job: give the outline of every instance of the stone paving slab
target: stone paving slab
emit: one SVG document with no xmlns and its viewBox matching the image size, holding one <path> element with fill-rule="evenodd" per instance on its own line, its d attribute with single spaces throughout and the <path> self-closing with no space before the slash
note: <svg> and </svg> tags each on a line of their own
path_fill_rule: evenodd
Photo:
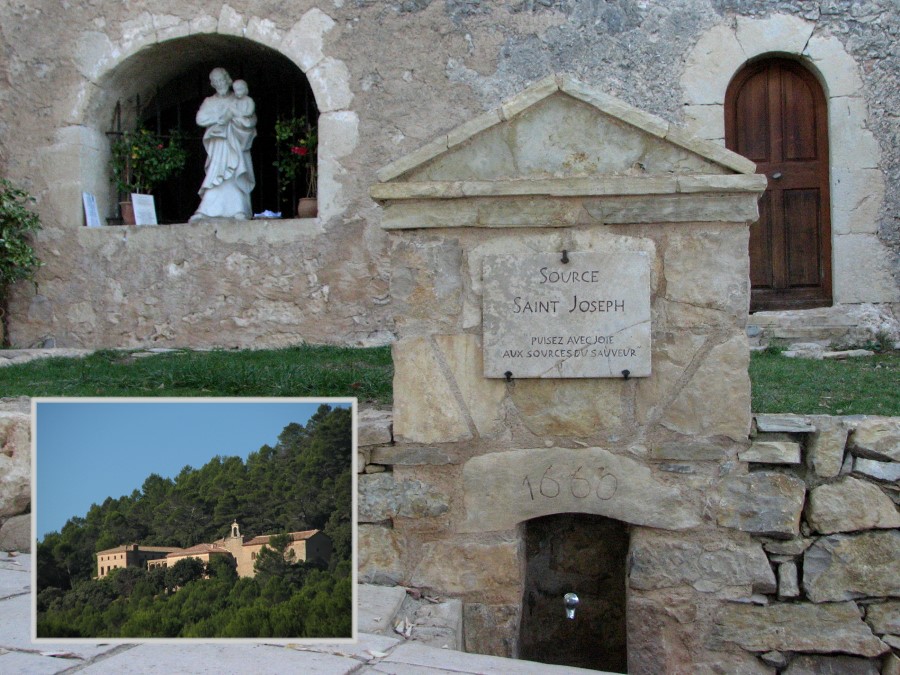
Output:
<svg viewBox="0 0 900 675">
<path fill-rule="evenodd" d="M 78 671 L 95 675 L 159 674 L 188 673 L 195 675 L 211 674 L 258 675 L 292 673 L 345 675 L 359 668 L 362 664 L 356 658 L 312 652 L 299 652 L 284 646 L 257 644 L 159 644 L 145 643 L 91 664 Z"/>
<path fill-rule="evenodd" d="M 389 634 L 392 629 L 391 622 L 407 595 L 404 587 L 391 587 L 368 584 L 359 584 L 358 591 L 358 632 Z"/>
<path fill-rule="evenodd" d="M 39 653 L 30 653 L 15 651 L 10 651 L 0 655 L 0 672 L 10 675 L 16 674 L 39 675 L 51 675 L 72 668 L 83 662 L 75 660 L 43 656 Z"/>
<path fill-rule="evenodd" d="M 389 673 L 399 675 L 419 673 L 477 673 L 481 675 L 507 675 L 513 673 L 521 675 L 571 675 L 591 673 L 597 675 L 600 671 L 509 659 L 434 648 L 414 642 L 406 642 L 395 649 L 383 660 L 370 668 L 367 672 Z"/>
<path fill-rule="evenodd" d="M 0 552 L 0 600 L 29 592 L 31 585 L 31 556 L 22 554 L 15 557 L 7 557 L 5 553 Z"/>
</svg>

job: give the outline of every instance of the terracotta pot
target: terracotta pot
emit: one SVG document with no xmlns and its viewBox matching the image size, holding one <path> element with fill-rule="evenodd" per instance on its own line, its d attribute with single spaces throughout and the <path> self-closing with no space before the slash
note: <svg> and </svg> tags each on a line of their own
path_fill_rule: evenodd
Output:
<svg viewBox="0 0 900 675">
<path fill-rule="evenodd" d="M 123 225 L 135 225 L 135 214 L 133 205 L 129 199 L 128 201 L 119 202 L 121 217 L 122 217 Z"/>
<path fill-rule="evenodd" d="M 297 212 L 297 218 L 313 218 L 317 217 L 317 198 L 301 198 L 298 203 Z"/>
</svg>

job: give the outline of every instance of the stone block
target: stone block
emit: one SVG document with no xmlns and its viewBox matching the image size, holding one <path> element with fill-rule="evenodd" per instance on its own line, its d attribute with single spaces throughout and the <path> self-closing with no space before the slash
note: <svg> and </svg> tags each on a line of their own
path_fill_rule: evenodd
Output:
<svg viewBox="0 0 900 675">
<path fill-rule="evenodd" d="M 0 518 L 22 514 L 29 505 L 31 497 L 31 450 L 30 415 L 11 412 L 0 412 Z"/>
<path fill-rule="evenodd" d="M 359 140 L 359 121 L 358 114 L 353 111 L 340 110 L 319 115 L 318 122 L 319 152 L 322 153 L 325 147 L 329 156 L 335 159 L 350 156 L 357 147 Z"/>
<path fill-rule="evenodd" d="M 503 404 L 507 394 L 505 381 L 485 379 L 484 375 L 482 342 L 480 336 L 468 334 L 458 335 L 439 335 L 432 338 L 449 375 L 448 379 L 459 393 L 460 407 L 464 411 L 469 429 L 473 428 L 479 437 L 493 437 L 504 429 L 505 412 Z"/>
<path fill-rule="evenodd" d="M 721 485 L 718 506 L 717 521 L 719 525 L 757 534 L 785 538 L 798 537 L 799 525 L 806 489 L 803 481 L 792 476 L 774 472 L 761 471 L 746 475 L 727 477 Z"/>
<path fill-rule="evenodd" d="M 874 484 L 848 476 L 833 483 L 821 485 L 810 491 L 806 514 L 807 521 L 815 532 L 826 534 L 881 528 L 900 528 L 900 515 L 891 499 Z"/>
<path fill-rule="evenodd" d="M 438 516 L 448 511 L 449 507 L 447 496 L 435 490 L 429 485 L 417 480 L 395 480 L 392 474 L 385 473 L 358 476 L 358 520 L 362 523 L 378 523 L 398 516 L 408 518 L 425 518 Z"/>
<path fill-rule="evenodd" d="M 736 37 L 748 55 L 762 54 L 769 52 L 779 52 L 795 54 L 802 53 L 814 30 L 816 24 L 798 17 L 784 14 L 779 14 L 761 19 L 738 16 L 737 20 Z"/>
<path fill-rule="evenodd" d="M 358 524 L 358 579 L 360 583 L 367 583 L 385 585 L 396 585 L 404 578 L 404 571 L 402 563 L 402 557 L 406 542 L 404 537 L 394 529 L 376 525 Z"/>
<path fill-rule="evenodd" d="M 881 673 L 881 675 L 900 675 L 900 657 L 893 653 L 885 655 L 883 662 Z"/>
<path fill-rule="evenodd" d="M 848 429 L 840 419 L 827 416 L 815 416 L 810 417 L 817 430 L 809 435 L 806 446 L 806 465 L 822 478 L 832 478 L 839 475 L 843 461 Z"/>
<path fill-rule="evenodd" d="M 775 577 L 761 545 L 746 536 L 737 536 L 720 532 L 684 534 L 676 535 L 640 527 L 633 532 L 629 552 L 630 570 L 628 580 L 631 589 L 648 590 L 689 585 L 702 592 L 717 592 L 728 586 L 751 586 L 756 593 L 773 593 L 776 589 Z"/>
<path fill-rule="evenodd" d="M 685 130 L 695 136 L 716 142 L 724 145 L 725 130 L 724 125 L 724 106 L 720 103 L 689 105 L 684 105 Z"/>
<path fill-rule="evenodd" d="M 417 642 L 437 648 L 459 650 L 463 649 L 463 608 L 462 601 L 458 599 L 448 599 L 437 603 L 424 603 L 417 610 L 412 620 L 413 624 L 411 639 Z"/>
<path fill-rule="evenodd" d="M 810 538 L 799 538 L 787 540 L 782 540 L 762 538 L 763 547 L 769 553 L 775 555 L 796 556 L 801 554 L 812 544 L 814 540 Z"/>
<path fill-rule="evenodd" d="M 5 521 L 0 528 L 0 551 L 16 551 L 26 553 L 31 552 L 32 547 L 31 524 L 31 514 L 24 514 L 22 515 L 14 516 Z"/>
<path fill-rule="evenodd" d="M 622 428 L 627 412 L 627 384 L 621 379 L 591 379 L 567 380 L 564 387 L 555 381 L 522 379 L 513 383 L 509 390 L 509 397 L 523 424 L 534 434 L 541 436 L 585 436 L 613 432 Z"/>
<path fill-rule="evenodd" d="M 887 634 L 900 635 L 900 600 L 889 600 L 885 602 L 867 605 L 865 620 L 876 634 Z"/>
<path fill-rule="evenodd" d="M 900 462 L 900 418 L 894 417 L 867 417 L 859 422 L 851 433 L 849 438 L 848 447 L 854 455 L 876 460 Z"/>
<path fill-rule="evenodd" d="M 802 433 L 815 432 L 816 428 L 809 417 L 800 415 L 790 414 L 757 414 L 755 417 L 756 427 L 759 432 L 794 433 Z"/>
<path fill-rule="evenodd" d="M 833 35 L 821 33 L 811 36 L 802 54 L 810 59 L 818 70 L 822 73 L 827 84 L 826 94 L 829 98 L 857 96 L 862 93 L 863 83 L 859 72 L 859 68 L 851 55 L 847 53 L 839 38 Z"/>
<path fill-rule="evenodd" d="M 239 37 L 243 37 L 246 26 L 246 23 L 242 15 L 229 5 L 224 3 L 219 15 L 217 27 L 217 33 L 225 35 L 233 35 Z"/>
<path fill-rule="evenodd" d="M 787 669 L 783 671 L 783 675 L 879 675 L 880 670 L 877 662 L 868 659 L 844 655 L 819 655 L 799 654 L 793 659 Z"/>
<path fill-rule="evenodd" d="M 690 488 L 674 485 L 671 477 L 660 479 L 643 463 L 596 447 L 578 449 L 556 448 L 527 449 L 488 453 L 469 460 L 463 467 L 463 479 L 466 519 L 458 528 L 463 532 L 480 532 L 509 529 L 530 518 L 559 513 L 591 513 L 617 519 L 629 523 L 674 530 L 688 529 L 700 524 L 698 495 Z"/>
<path fill-rule="evenodd" d="M 394 616 L 400 608 L 407 595 L 404 588 L 369 584 L 360 584 L 358 590 L 358 630 L 363 633 L 389 634 Z"/>
<path fill-rule="evenodd" d="M 724 100 L 727 86 L 733 75 L 748 59 L 740 43 L 736 40 L 734 31 L 728 26 L 723 24 L 714 26 L 703 34 L 688 54 L 681 84 L 684 90 L 684 101 L 688 104 L 721 104 Z"/>
<path fill-rule="evenodd" d="M 410 584 L 415 587 L 432 589 L 437 592 L 447 594 L 477 594 L 479 598 L 504 598 L 511 602 L 520 592 L 520 559 L 519 542 L 515 540 L 476 541 L 452 539 L 444 539 L 423 544 L 420 561 L 411 575 Z"/>
<path fill-rule="evenodd" d="M 394 367 L 394 435 L 397 440 L 423 443 L 452 442 L 472 438 L 472 433 L 454 391 L 453 385 L 445 375 L 431 339 L 427 338 L 404 338 L 395 343 L 392 348 Z"/>
<path fill-rule="evenodd" d="M 804 553 L 803 587 L 809 599 L 817 603 L 841 601 L 864 597 L 900 596 L 900 531 L 896 530 L 866 532 L 856 535 L 833 535 L 821 538 Z"/>
<path fill-rule="evenodd" d="M 345 62 L 327 57 L 317 63 L 313 68 L 306 72 L 307 78 L 314 93 L 316 102 L 321 113 L 348 109 L 353 98 L 353 94 L 350 88 L 350 74 Z"/>
<path fill-rule="evenodd" d="M 738 457 L 741 461 L 758 463 L 779 464 L 799 464 L 801 460 L 801 449 L 799 443 L 788 441 L 764 441 L 756 440 L 751 444 L 750 448 L 738 453 Z"/>
<path fill-rule="evenodd" d="M 283 39 L 281 47 L 282 52 L 296 63 L 305 73 L 311 69 L 324 58 L 323 47 L 323 36 L 334 27 L 335 23 L 330 17 L 317 8 L 313 8 L 304 14 L 299 21 L 289 31 Z"/>
<path fill-rule="evenodd" d="M 833 248 L 834 268 L 833 275 L 835 280 L 834 303 L 859 303 L 863 302 L 884 303 L 900 301 L 900 287 L 893 278 L 894 265 L 891 256 L 877 235 L 873 234 L 835 235 Z M 865 266 L 856 263 L 860 260 L 866 260 Z"/>
<path fill-rule="evenodd" d="M 445 465 L 451 463 L 451 458 L 445 451 L 435 447 L 403 446 L 373 448 L 371 461 L 377 464 L 390 465 Z"/>
<path fill-rule="evenodd" d="M 665 297 L 667 301 L 681 303 L 726 311 L 735 314 L 746 315 L 748 286 L 747 277 L 749 264 L 746 258 L 747 232 L 743 227 L 724 230 L 703 232 L 702 237 L 692 230 L 670 235 L 664 258 L 664 272 L 666 283 Z"/>
<path fill-rule="evenodd" d="M 880 169 L 844 169 L 832 168 L 832 193 L 833 205 L 832 226 L 834 234 L 877 234 L 879 216 L 885 193 L 884 177 Z"/>
<path fill-rule="evenodd" d="M 464 285 L 462 274 L 462 251 L 458 241 L 450 239 L 422 241 L 405 241 L 398 245 L 394 252 L 394 260 L 390 283 L 391 301 L 398 315 L 396 325 L 401 337 L 416 333 L 431 334 L 441 331 L 455 334 L 458 330 L 458 317 L 461 310 Z"/>
<path fill-rule="evenodd" d="M 796 562 L 783 562 L 778 565 L 778 597 L 782 599 L 799 597 L 800 593 L 798 582 L 798 572 Z"/>
<path fill-rule="evenodd" d="M 882 462 L 861 458 L 856 458 L 853 462 L 853 472 L 874 478 L 878 480 L 894 483 L 900 480 L 900 462 Z"/>
<path fill-rule="evenodd" d="M 392 426 L 393 416 L 391 411 L 371 408 L 363 408 L 358 411 L 357 418 L 357 445 L 361 447 L 367 446 L 384 445 L 392 442 Z"/>
<path fill-rule="evenodd" d="M 665 427 L 686 435 L 710 436 L 723 435 L 737 441 L 746 439 L 750 429 L 751 420 L 750 405 L 750 386 L 748 373 L 749 355 L 746 335 L 740 334 L 711 348 L 694 373 L 663 412 L 660 422 Z M 723 372 L 731 373 L 729 377 L 721 377 Z"/>
<path fill-rule="evenodd" d="M 862 620 L 857 606 L 851 602 L 820 604 L 798 603 L 794 604 L 780 603 L 763 607 L 745 604 L 725 604 L 715 618 L 710 644 L 735 643 L 747 650 L 756 652 L 779 651 L 818 652 L 830 653 L 835 652 L 873 657 L 888 651 L 887 645 L 873 635 L 870 629 Z"/>
<path fill-rule="evenodd" d="M 516 647 L 520 608 L 516 605 L 490 605 L 479 603 L 464 603 L 465 652 L 512 658 L 517 653 Z"/>
</svg>

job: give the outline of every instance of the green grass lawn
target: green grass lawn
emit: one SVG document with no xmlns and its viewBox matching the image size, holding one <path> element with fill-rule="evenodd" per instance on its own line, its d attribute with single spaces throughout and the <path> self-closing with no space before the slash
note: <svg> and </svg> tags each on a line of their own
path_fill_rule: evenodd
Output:
<svg viewBox="0 0 900 675">
<path fill-rule="evenodd" d="M 389 403 L 392 398 L 392 364 L 389 347 L 361 349 L 305 345 L 277 350 L 214 351 L 200 352 L 181 351 L 137 357 L 132 352 L 103 350 L 83 358 L 49 358 L 0 368 L 0 396 L 192 396 L 201 397 L 230 396 L 265 397 L 322 396 L 356 396 L 363 402 Z"/>
<path fill-rule="evenodd" d="M 37 360 L 30 363 L 0 368 L 0 396 L 357 396 L 362 402 L 391 403 L 393 367 L 389 347 L 363 349 L 320 346 L 302 346 L 276 350 L 179 352 L 137 357 L 128 351 L 101 351 L 82 359 L 54 358 Z M 841 361 L 789 359 L 777 354 L 762 352 L 751 357 L 752 410 L 759 413 L 854 414 L 900 415 L 900 351 Z"/>
<path fill-rule="evenodd" d="M 750 369 L 752 388 L 752 411 L 759 413 L 783 413 L 847 415 L 860 414 L 900 416 L 900 353 L 896 351 L 838 361 L 789 358 L 774 353 L 760 352 L 752 354 Z"/>
</svg>

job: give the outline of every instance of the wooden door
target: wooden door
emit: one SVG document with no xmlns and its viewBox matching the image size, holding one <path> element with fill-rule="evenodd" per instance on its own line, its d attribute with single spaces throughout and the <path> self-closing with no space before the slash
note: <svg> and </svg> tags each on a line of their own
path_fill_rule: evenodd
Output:
<svg viewBox="0 0 900 675">
<path fill-rule="evenodd" d="M 770 59 L 746 66 L 729 84 L 725 105 L 726 146 L 757 163 L 757 171 L 768 176 L 768 188 L 759 202 L 760 218 L 750 231 L 751 311 L 809 308 L 832 305 L 828 149 L 826 101 L 821 87 L 812 74 L 797 62 L 785 59 Z"/>
</svg>

